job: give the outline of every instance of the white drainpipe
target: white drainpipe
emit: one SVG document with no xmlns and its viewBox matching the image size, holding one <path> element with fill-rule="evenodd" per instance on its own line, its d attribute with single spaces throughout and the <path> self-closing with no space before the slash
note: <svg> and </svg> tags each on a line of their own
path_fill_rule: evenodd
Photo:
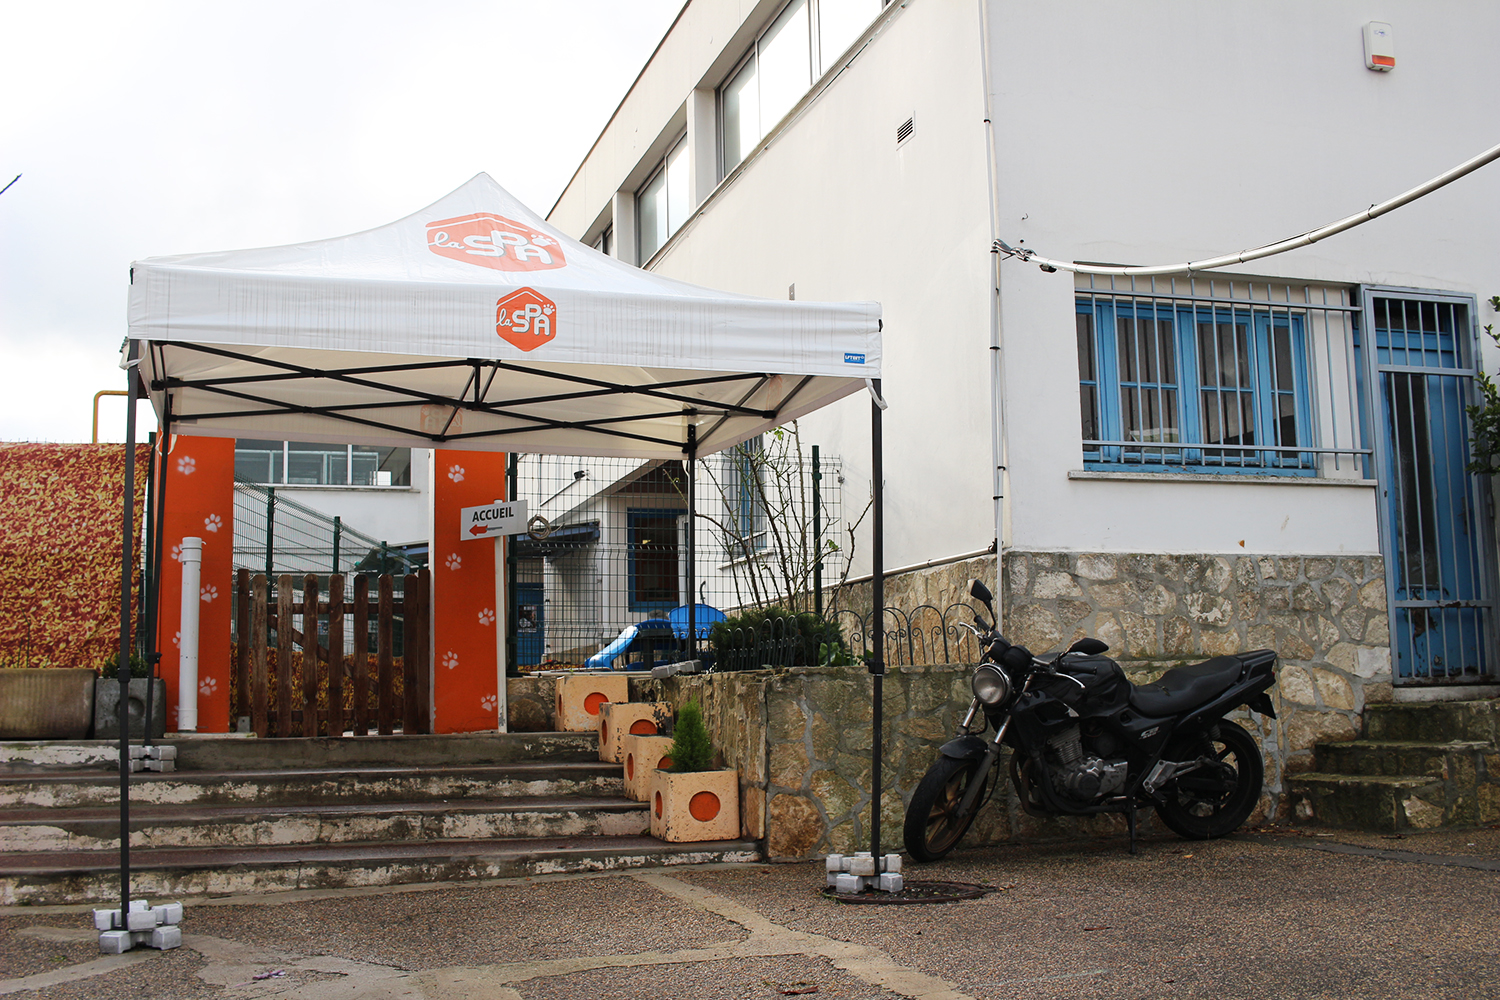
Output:
<svg viewBox="0 0 1500 1000">
<path fill-rule="evenodd" d="M 177 730 L 181 732 L 196 732 L 198 717 L 199 628 L 201 593 L 201 567 L 203 540 L 198 537 L 185 537 L 181 543 L 182 585 L 180 627 L 179 709 Z"/>
</svg>

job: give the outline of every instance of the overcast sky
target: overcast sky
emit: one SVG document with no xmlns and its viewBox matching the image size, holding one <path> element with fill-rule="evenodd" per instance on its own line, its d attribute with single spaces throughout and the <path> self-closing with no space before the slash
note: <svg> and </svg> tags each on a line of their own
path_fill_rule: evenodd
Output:
<svg viewBox="0 0 1500 1000">
<path fill-rule="evenodd" d="M 129 263 L 148 256 L 275 245 L 339 236 L 387 223 L 423 207 L 483 170 L 542 215 L 549 209 L 680 8 L 683 0 L 490 0 L 486 2 L 199 2 L 45 2 L 0 4 L 0 186 L 23 175 L 0 199 L 0 344 L 4 348 L 0 440 L 89 441 L 93 393 L 125 387 L 117 353 L 125 332 Z M 107 397 L 101 410 L 101 440 L 123 440 L 124 401 Z"/>
</svg>

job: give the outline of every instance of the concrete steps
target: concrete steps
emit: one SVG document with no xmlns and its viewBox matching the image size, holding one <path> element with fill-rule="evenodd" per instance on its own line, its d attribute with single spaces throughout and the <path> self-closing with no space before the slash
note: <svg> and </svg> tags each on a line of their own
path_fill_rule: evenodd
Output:
<svg viewBox="0 0 1500 1000">
<path fill-rule="evenodd" d="M 178 747 L 178 772 L 130 775 L 131 882 L 139 893 L 159 896 L 387 884 L 759 858 L 756 843 L 668 844 L 649 838 L 647 805 L 624 798 L 620 765 L 600 763 L 592 734 L 530 733 L 326 740 L 186 737 L 164 741 Z M 119 773 L 103 764 L 117 761 L 118 749 L 107 744 L 7 744 L 0 748 L 0 905 L 113 901 L 119 892 Z"/>
<path fill-rule="evenodd" d="M 1364 739 L 1316 745 L 1314 753 L 1315 771 L 1288 776 L 1288 787 L 1294 821 L 1390 832 L 1446 826 L 1466 826 L 1500 822 L 1500 702 L 1481 701 L 1381 704 L 1366 706 Z"/>
<path fill-rule="evenodd" d="M 760 860 L 754 841 L 670 844 L 647 837 L 603 837 L 449 841 L 242 848 L 148 848 L 131 850 L 132 894 L 139 897 L 162 898 L 468 880 L 718 862 L 744 862 Z M 118 851 L 0 853 L 0 905 L 117 901 L 119 892 Z"/>
</svg>

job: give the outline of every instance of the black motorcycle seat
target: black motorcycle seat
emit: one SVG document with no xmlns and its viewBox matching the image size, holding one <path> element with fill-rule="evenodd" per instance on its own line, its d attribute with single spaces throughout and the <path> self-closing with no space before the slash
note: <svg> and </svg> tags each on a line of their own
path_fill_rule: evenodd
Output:
<svg viewBox="0 0 1500 1000">
<path fill-rule="evenodd" d="M 1132 707 L 1145 716 L 1159 718 L 1178 714 L 1194 708 L 1222 694 L 1240 677 L 1244 664 L 1235 656 L 1218 656 L 1204 662 L 1172 669 L 1154 683 L 1133 687 L 1129 699 Z"/>
</svg>

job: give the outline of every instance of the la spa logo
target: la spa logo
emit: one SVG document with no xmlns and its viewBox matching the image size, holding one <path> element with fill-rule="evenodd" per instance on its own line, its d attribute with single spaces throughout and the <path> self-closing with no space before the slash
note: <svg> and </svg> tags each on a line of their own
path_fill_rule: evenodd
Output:
<svg viewBox="0 0 1500 1000">
<path fill-rule="evenodd" d="M 559 268 L 567 264 L 558 240 L 539 231 L 492 213 L 478 213 L 470 215 L 427 223 L 427 244 L 432 252 L 456 260 L 504 271 L 529 271 Z"/>
<path fill-rule="evenodd" d="M 556 335 L 556 307 L 553 301 L 531 288 L 522 288 L 502 298 L 497 302 L 496 331 L 499 336 L 523 351 L 531 351 L 551 341 Z"/>
</svg>

